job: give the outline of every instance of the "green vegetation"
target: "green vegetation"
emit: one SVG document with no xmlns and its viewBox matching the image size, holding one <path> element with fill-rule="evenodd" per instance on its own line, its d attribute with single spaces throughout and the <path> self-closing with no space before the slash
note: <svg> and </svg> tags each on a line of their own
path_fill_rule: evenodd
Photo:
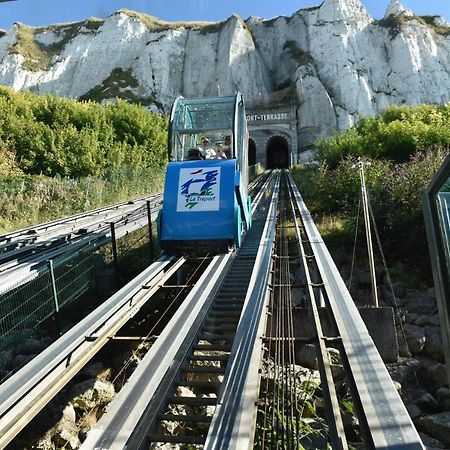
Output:
<svg viewBox="0 0 450 450">
<path fill-rule="evenodd" d="M 402 27 L 406 24 L 414 20 L 426 26 L 431 29 L 438 34 L 445 36 L 450 35 L 450 27 L 444 26 L 435 26 L 434 20 L 439 16 L 409 16 L 402 14 L 397 15 L 390 15 L 387 17 L 380 20 L 375 21 L 374 24 L 385 28 L 389 29 L 389 33 L 392 39 L 396 37 L 402 30 Z"/>
<path fill-rule="evenodd" d="M 165 117 L 150 113 L 140 106 L 119 100 L 115 103 L 102 106 L 92 102 L 81 102 L 48 96 L 39 96 L 29 93 L 19 93 L 0 87 L 0 108 L 2 112 L 0 120 L 0 228 L 1 232 L 131 198 L 161 189 L 166 160 L 167 121 Z"/>
<path fill-rule="evenodd" d="M 21 24 L 17 24 L 17 40 L 11 47 L 9 51 L 13 54 L 21 54 L 24 58 L 23 68 L 32 71 L 47 70 L 50 66 L 53 57 L 61 52 L 64 48 L 74 37 L 83 32 L 95 32 L 104 22 L 103 20 L 92 18 L 83 21 L 69 24 L 63 24 L 34 28 Z M 53 32 L 60 38 L 54 43 L 47 45 L 39 42 L 38 36 L 46 32 Z"/>
<path fill-rule="evenodd" d="M 323 140 L 317 143 L 320 153 L 320 158 L 332 169 L 336 168 L 339 163 L 348 156 L 363 156 L 375 159 L 385 159 L 400 163 L 406 161 L 413 155 L 419 151 L 425 151 L 433 146 L 445 147 L 450 145 L 450 129 L 448 125 L 450 118 L 450 103 L 440 106 L 423 105 L 419 106 L 392 106 L 383 111 L 378 118 L 370 117 L 360 118 L 355 126 L 329 140 Z"/>
<path fill-rule="evenodd" d="M 50 54 L 44 51 L 35 39 L 35 29 L 21 24 L 17 24 L 17 39 L 10 49 L 10 53 L 23 55 L 24 59 L 23 67 L 28 70 L 35 71 L 43 70 L 48 68 L 50 64 L 51 58 Z"/>
<path fill-rule="evenodd" d="M 148 15 L 136 12 L 126 9 L 121 9 L 120 12 L 127 14 L 129 17 L 137 19 L 143 23 L 149 31 L 158 32 L 182 28 L 189 29 L 200 29 L 203 33 L 219 31 L 222 23 L 200 22 L 167 22 L 159 19 L 153 16 Z"/>
<path fill-rule="evenodd" d="M 450 105 L 443 106 L 389 107 L 377 118 L 361 118 L 354 127 L 330 139 L 320 141 L 319 165 L 315 167 L 297 167 L 293 173 L 307 205 L 315 216 L 321 232 L 335 257 L 342 264 L 349 263 L 350 253 L 348 249 L 353 247 L 360 188 L 359 170 L 353 166 L 359 156 L 372 164 L 365 169 L 367 187 L 369 192 L 374 215 L 384 248 L 392 264 L 400 260 L 416 278 L 426 282 L 431 280 L 429 260 L 421 204 L 421 195 L 447 154 L 450 143 L 450 134 L 447 123 L 450 112 Z M 359 256 L 364 260 L 366 251 L 363 236 L 363 225 L 360 217 L 359 228 Z"/>
<path fill-rule="evenodd" d="M 423 24 L 433 29 L 436 33 L 441 35 L 446 36 L 450 35 L 450 27 L 448 26 L 437 26 L 434 21 L 440 16 L 434 16 L 424 15 L 422 16 L 416 16 L 416 20 L 417 19 Z"/>
<path fill-rule="evenodd" d="M 396 15 L 392 15 L 392 14 L 387 17 L 380 20 L 374 21 L 374 24 L 388 29 L 390 37 L 393 39 L 402 31 L 402 27 L 414 18 L 403 14 Z"/>
<path fill-rule="evenodd" d="M 283 46 L 283 49 L 288 49 L 291 53 L 292 57 L 301 65 L 307 65 L 312 63 L 312 58 L 310 54 L 303 51 L 299 48 L 296 42 L 292 40 L 287 40 Z"/>
<path fill-rule="evenodd" d="M 127 70 L 123 70 L 122 68 L 115 68 L 108 77 L 103 81 L 101 85 L 96 86 L 79 98 L 82 100 L 92 100 L 100 103 L 104 100 L 115 98 L 119 98 L 127 101 L 145 106 L 154 105 L 161 111 L 163 111 L 163 105 L 154 98 L 152 97 L 138 97 L 132 89 L 140 87 L 138 81 L 133 75 L 131 69 Z"/>
<path fill-rule="evenodd" d="M 6 178 L 0 179 L 0 234 L 5 233 L 31 225 L 45 222 L 62 217 L 131 199 L 144 195 L 161 191 L 164 177 L 163 170 L 141 169 L 124 169 L 104 178 L 91 176 L 78 179 L 55 177 L 48 177 L 40 175 L 11 175 Z"/>
</svg>

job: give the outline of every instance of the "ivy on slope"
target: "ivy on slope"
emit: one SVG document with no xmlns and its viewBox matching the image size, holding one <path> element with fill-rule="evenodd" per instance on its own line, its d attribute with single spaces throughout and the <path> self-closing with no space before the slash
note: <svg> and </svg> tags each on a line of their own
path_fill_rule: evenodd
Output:
<svg viewBox="0 0 450 450">
<path fill-rule="evenodd" d="M 101 105 L 91 102 L 82 102 L 50 96 L 43 96 L 22 92 L 15 92 L 6 88 L 0 88 L 0 149 L 14 155 L 18 168 L 25 174 L 78 178 L 88 176 L 104 177 L 119 171 L 125 167 L 138 170 L 151 168 L 159 171 L 166 165 L 167 118 L 150 112 L 140 106 L 119 100 L 113 104 Z"/>
</svg>

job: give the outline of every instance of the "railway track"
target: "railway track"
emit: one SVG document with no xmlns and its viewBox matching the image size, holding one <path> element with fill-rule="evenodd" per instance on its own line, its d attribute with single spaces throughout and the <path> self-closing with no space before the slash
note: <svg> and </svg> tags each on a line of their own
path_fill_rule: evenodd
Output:
<svg viewBox="0 0 450 450">
<path fill-rule="evenodd" d="M 177 443 L 207 449 L 284 448 L 300 448 L 301 441 L 296 426 L 302 420 L 300 407 L 291 400 L 296 373 L 295 354 L 292 344 L 301 345 L 303 341 L 295 336 L 295 329 L 303 325 L 294 322 L 292 313 L 290 263 L 300 261 L 304 271 L 306 304 L 315 330 L 308 342 L 314 344 L 318 360 L 326 417 L 325 442 L 337 449 L 349 448 L 347 435 L 342 423 L 338 394 L 328 352 L 331 347 L 338 350 L 360 426 L 361 442 L 367 448 L 424 449 L 420 439 L 356 308 L 290 176 L 274 173 L 255 189 L 253 226 L 239 251 L 204 259 L 198 269 L 200 276 L 160 333 L 138 366 L 82 445 L 82 449 L 134 449 L 155 448 L 162 443 Z M 185 259 L 161 258 L 135 279 L 0 387 L 0 448 L 4 447 L 76 372 L 103 346 L 116 335 L 125 322 L 163 286 L 169 284 L 175 273 L 187 263 Z M 271 362 L 274 384 L 280 397 L 264 398 L 261 377 L 263 359 Z M 255 434 L 258 406 L 262 401 L 272 413 L 272 419 L 263 416 L 257 420 L 266 424 L 264 438 Z M 324 329 L 319 310 L 326 310 L 332 324 L 331 335 Z M 168 423 L 177 425 L 177 434 L 168 432 Z"/>
<path fill-rule="evenodd" d="M 7 292 L 12 288 L 38 277 L 41 272 L 46 270 L 48 260 L 65 256 L 70 259 L 73 254 L 80 251 L 93 251 L 110 242 L 112 238 L 111 224 L 114 224 L 115 238 L 119 238 L 138 229 L 148 225 L 148 207 L 150 208 L 152 221 L 156 219 L 162 203 L 162 194 L 156 194 L 109 206 L 20 230 L 0 236 L 0 294 Z M 268 174 L 264 174 L 253 181 L 249 186 L 249 192 L 257 192 Z"/>
<path fill-rule="evenodd" d="M 162 198 L 161 194 L 150 196 L 80 214 L 59 220 L 17 231 L 0 237 L 0 293 L 6 292 L 19 283 L 29 281 L 38 276 L 43 269 L 48 260 L 58 258 L 64 255 L 70 255 L 78 251 L 87 249 L 94 250 L 111 241 L 112 236 L 111 223 L 114 224 L 115 237 L 119 238 L 148 224 L 148 218 L 147 201 L 152 211 L 152 219 L 155 220 L 161 205 Z"/>
</svg>

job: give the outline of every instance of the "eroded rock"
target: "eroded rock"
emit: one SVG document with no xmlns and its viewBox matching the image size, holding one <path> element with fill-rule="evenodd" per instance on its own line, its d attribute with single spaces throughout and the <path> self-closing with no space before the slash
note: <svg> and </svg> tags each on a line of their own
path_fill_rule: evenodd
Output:
<svg viewBox="0 0 450 450">
<path fill-rule="evenodd" d="M 115 392 L 113 384 L 105 381 L 91 379 L 77 384 L 71 389 L 70 394 L 72 397 L 71 403 L 74 407 L 83 411 L 87 411 L 93 408 L 109 403 L 115 397 Z"/>
</svg>

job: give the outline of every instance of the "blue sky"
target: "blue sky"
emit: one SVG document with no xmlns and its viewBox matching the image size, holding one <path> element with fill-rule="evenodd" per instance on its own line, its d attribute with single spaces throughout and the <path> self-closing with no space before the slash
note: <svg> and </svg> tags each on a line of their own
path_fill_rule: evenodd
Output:
<svg viewBox="0 0 450 450">
<path fill-rule="evenodd" d="M 219 21 L 228 17 L 233 13 L 237 13 L 244 19 L 251 15 L 269 18 L 281 15 L 290 15 L 302 7 L 315 6 L 320 4 L 322 0 L 282 0 L 278 1 L 270 0 L 19 0 L 0 4 L 0 28 L 7 29 L 15 22 L 21 22 L 29 25 L 40 26 L 55 23 L 77 21 L 93 16 L 104 18 L 121 8 L 125 8 L 153 15 L 162 19 L 170 21 L 188 21 L 192 20 L 209 21 Z M 443 15 L 450 22 L 450 0 L 402 0 L 403 5 L 410 8 L 417 14 Z M 361 0 L 369 12 L 375 18 L 382 18 L 390 0 Z"/>
</svg>

